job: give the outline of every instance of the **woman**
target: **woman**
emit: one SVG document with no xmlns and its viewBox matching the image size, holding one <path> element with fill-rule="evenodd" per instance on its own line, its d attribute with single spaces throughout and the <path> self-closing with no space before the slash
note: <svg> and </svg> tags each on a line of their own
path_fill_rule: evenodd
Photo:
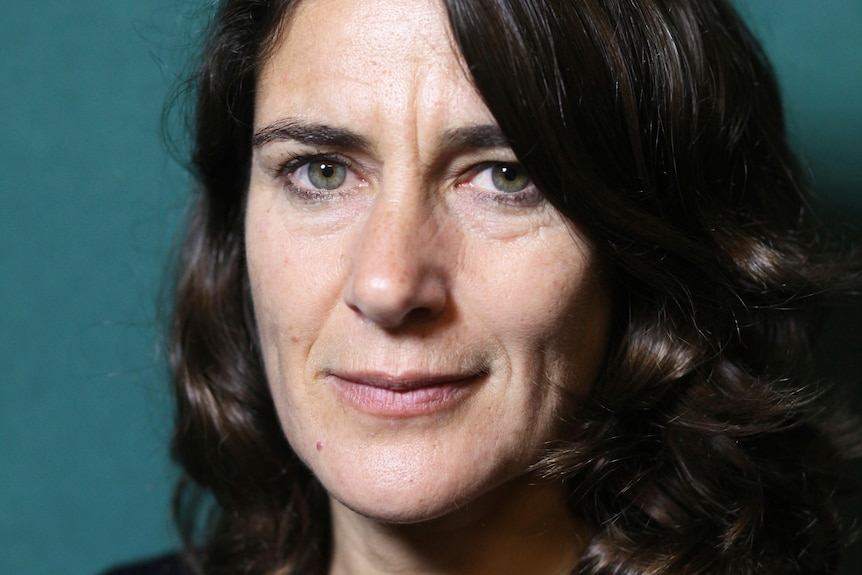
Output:
<svg viewBox="0 0 862 575">
<path fill-rule="evenodd" d="M 672 574 L 835 573 L 846 534 L 837 507 L 846 442 L 838 433 L 844 422 L 822 407 L 807 370 L 824 294 L 850 288 L 855 280 L 825 247 L 797 165 L 787 145 L 776 83 L 755 41 L 724 0 L 579 1 L 466 0 L 229 0 L 221 2 L 197 77 L 194 163 L 199 189 L 180 264 L 172 330 L 177 409 L 174 454 L 186 471 L 176 503 L 193 573 L 487 573 Z M 217 504 L 202 518 L 196 486 L 213 493 Z"/>
</svg>

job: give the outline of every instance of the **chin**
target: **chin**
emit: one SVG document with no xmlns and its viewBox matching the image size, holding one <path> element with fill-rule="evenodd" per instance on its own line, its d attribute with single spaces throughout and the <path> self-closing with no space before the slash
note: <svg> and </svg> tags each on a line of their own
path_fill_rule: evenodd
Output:
<svg viewBox="0 0 862 575">
<path fill-rule="evenodd" d="M 466 507 L 482 495 L 483 489 L 472 492 L 468 490 L 457 493 L 439 493 L 423 495 L 408 488 L 395 490 L 368 490 L 354 498 L 349 493 L 342 496 L 331 494 L 331 498 L 340 505 L 363 517 L 383 523 L 405 525 L 429 522 L 452 514 Z"/>
<path fill-rule="evenodd" d="M 417 501 L 413 500 L 401 505 L 394 501 L 376 502 L 351 502 L 332 497 L 335 502 L 354 513 L 368 519 L 383 523 L 397 525 L 408 525 L 424 523 L 447 515 L 457 510 L 457 506 L 453 504 L 443 505 L 419 505 Z"/>
<path fill-rule="evenodd" d="M 319 459 L 311 466 L 333 501 L 361 516 L 392 524 L 413 524 L 434 520 L 462 509 L 516 475 L 510 466 L 489 464 L 488 458 L 476 457 L 471 464 L 446 458 L 434 458 L 435 453 L 422 450 L 402 450 L 391 448 L 387 450 L 372 450 L 359 457 L 332 453 L 334 465 L 326 465 Z"/>
</svg>

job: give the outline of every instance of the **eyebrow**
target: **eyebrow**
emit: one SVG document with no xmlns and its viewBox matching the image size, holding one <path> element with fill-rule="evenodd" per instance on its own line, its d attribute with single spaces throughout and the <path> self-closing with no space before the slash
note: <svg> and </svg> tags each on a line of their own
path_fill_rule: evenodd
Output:
<svg viewBox="0 0 862 575">
<path fill-rule="evenodd" d="M 511 148 L 511 143 L 496 124 L 488 124 L 459 128 L 445 131 L 441 137 L 440 148 L 450 153 L 464 150 L 492 148 Z"/>
<path fill-rule="evenodd" d="M 318 123 L 311 123 L 291 118 L 279 120 L 256 131 L 252 138 L 252 148 L 259 148 L 273 141 L 291 141 L 314 146 L 324 146 L 351 149 L 364 148 L 369 149 L 371 145 L 368 139 L 356 133 L 346 129 Z M 440 155 L 445 156 L 468 150 L 495 148 L 509 148 L 512 144 L 496 124 L 488 124 L 456 128 L 444 131 L 439 140 Z"/>
<path fill-rule="evenodd" d="M 252 148 L 259 148 L 273 141 L 293 141 L 304 144 L 318 146 L 328 146 L 344 148 L 366 148 L 370 147 L 368 140 L 360 135 L 345 129 L 316 123 L 309 123 L 294 119 L 283 119 L 266 126 L 255 132 L 252 138 Z"/>
</svg>

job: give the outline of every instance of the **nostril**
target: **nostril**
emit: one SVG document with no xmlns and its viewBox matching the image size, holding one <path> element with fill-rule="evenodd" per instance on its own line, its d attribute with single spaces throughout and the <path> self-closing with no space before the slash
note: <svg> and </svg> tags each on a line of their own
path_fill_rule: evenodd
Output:
<svg viewBox="0 0 862 575">
<path fill-rule="evenodd" d="M 419 307 L 410 310 L 402 320 L 402 325 L 414 325 L 430 323 L 435 320 L 441 315 L 440 312 L 428 307 Z"/>
</svg>

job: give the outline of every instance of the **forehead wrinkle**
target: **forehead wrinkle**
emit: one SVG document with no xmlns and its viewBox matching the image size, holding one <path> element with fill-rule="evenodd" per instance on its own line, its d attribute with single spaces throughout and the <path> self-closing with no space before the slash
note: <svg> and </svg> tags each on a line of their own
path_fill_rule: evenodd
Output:
<svg viewBox="0 0 862 575">
<path fill-rule="evenodd" d="M 288 20 L 267 67 L 265 82 L 290 86 L 305 85 L 305 89 L 295 91 L 289 107 L 281 107 L 279 115 L 260 119 L 272 126 L 281 118 L 299 117 L 308 122 L 348 129 L 364 139 L 363 148 L 374 145 L 373 154 L 378 160 L 390 160 L 390 170 L 418 169 L 432 179 L 441 162 L 461 150 L 508 146 L 467 73 L 442 4 L 428 1 L 427 8 L 441 16 L 433 19 L 426 11 L 420 23 L 407 12 L 408 26 L 399 10 L 382 10 L 376 2 L 368 2 L 367 9 L 346 11 L 345 4 L 332 0 L 301 0 Z M 311 33 L 325 16 L 327 26 L 340 43 L 321 42 L 318 34 Z M 316 87 L 318 81 L 341 83 L 344 87 L 334 92 Z M 386 50 L 375 50 L 374 46 L 386 39 Z M 475 126 L 489 124 L 480 130 Z M 397 31 L 393 43 L 392 30 Z"/>
<path fill-rule="evenodd" d="M 441 137 L 442 133 L 458 129 L 462 121 L 452 113 L 471 107 L 473 96 L 479 99 L 469 75 L 465 74 L 465 67 L 442 3 L 430 2 L 429 6 L 439 17 L 430 20 L 435 26 L 413 28 L 405 37 L 401 49 L 381 54 L 385 75 L 393 80 L 389 85 L 387 97 L 378 100 L 374 110 L 375 139 L 381 142 L 388 139 L 403 152 L 409 151 L 412 163 L 425 169 L 437 163 L 441 153 L 440 144 L 449 141 Z M 386 13 L 390 20 L 398 20 L 397 15 Z M 442 35 L 446 41 L 439 42 Z M 394 129 L 396 133 L 385 133 Z M 375 18 L 370 13 L 367 18 Z"/>
<path fill-rule="evenodd" d="M 417 64 L 413 78 L 413 97 L 410 103 L 410 115 L 404 118 L 411 126 L 412 145 L 418 162 L 426 176 L 433 179 L 446 163 L 459 154 L 494 147 L 509 147 L 508 143 L 475 91 L 472 83 L 458 63 L 459 55 L 451 50 L 449 43 L 443 46 L 435 46 L 436 54 L 440 54 L 439 58 L 435 58 L 430 66 Z"/>
</svg>

